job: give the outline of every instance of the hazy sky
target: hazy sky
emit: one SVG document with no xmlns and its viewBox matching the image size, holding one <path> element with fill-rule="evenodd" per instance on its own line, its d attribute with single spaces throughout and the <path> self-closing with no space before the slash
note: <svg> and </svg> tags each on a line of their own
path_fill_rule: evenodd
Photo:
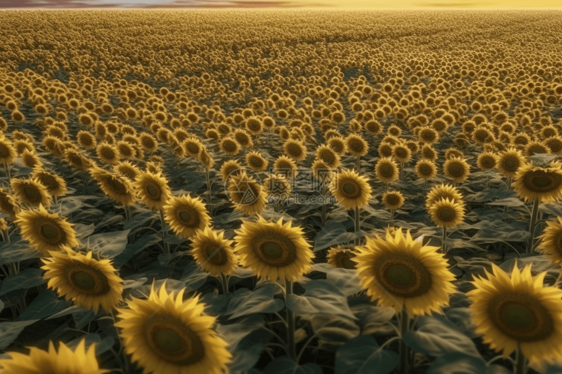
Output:
<svg viewBox="0 0 562 374">
<path fill-rule="evenodd" d="M 384 0 L 353 0 L 345 1 L 339 0 L 0 0 L 0 9 L 13 8 L 29 9 L 38 8 L 56 9 L 75 8 L 119 8 L 123 9 L 132 8 L 268 8 L 349 8 L 400 8 L 423 7 L 456 8 L 477 8 L 484 7 L 489 8 L 502 7 L 562 7 L 562 0 L 396 0 L 392 1 Z"/>
</svg>

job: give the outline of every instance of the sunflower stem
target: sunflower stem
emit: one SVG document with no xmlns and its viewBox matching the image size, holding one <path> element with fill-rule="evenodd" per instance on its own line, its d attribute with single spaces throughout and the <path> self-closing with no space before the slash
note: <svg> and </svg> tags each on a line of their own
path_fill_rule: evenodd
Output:
<svg viewBox="0 0 562 374">
<path fill-rule="evenodd" d="M 360 156 L 357 156 L 356 161 L 356 168 L 357 172 L 360 172 L 360 164 L 361 164 L 360 160 Z"/>
<path fill-rule="evenodd" d="M 514 374 L 526 374 L 527 369 L 526 368 L 526 361 L 520 346 L 520 342 L 518 345 L 516 352 L 516 360 L 514 370 Z"/>
<path fill-rule="evenodd" d="M 294 360 L 296 359 L 296 355 L 295 332 L 295 317 L 293 311 L 286 307 L 287 315 L 287 339 L 288 353 L 290 357 Z M 293 292 L 293 285 L 292 281 L 287 280 L 285 285 L 286 291 L 286 297 L 285 301 L 286 303 L 288 298 Z"/>
<path fill-rule="evenodd" d="M 354 210 L 354 228 L 355 234 L 357 235 L 360 230 L 360 223 L 361 225 L 360 218 L 360 211 L 359 207 L 356 207 Z M 356 235 L 355 240 L 354 238 L 354 243 L 355 245 L 359 245 L 359 239 Z"/>
<path fill-rule="evenodd" d="M 405 374 L 409 373 L 409 350 L 408 346 L 404 340 L 404 336 L 407 331 L 408 333 L 409 327 L 409 319 L 408 314 L 404 306 L 400 314 L 400 339 L 401 337 L 400 346 L 400 363 L 399 374 Z"/>
<path fill-rule="evenodd" d="M 162 229 L 161 235 L 163 246 L 164 244 L 165 249 L 167 254 L 170 254 L 169 245 L 165 241 L 166 234 L 165 233 L 165 223 L 163 211 L 160 208 L 159 212 Z"/>
<path fill-rule="evenodd" d="M 209 168 L 205 168 L 206 172 L 206 176 L 207 194 L 207 200 L 208 210 L 210 214 L 211 218 L 213 215 L 213 208 L 211 204 L 211 193 L 212 187 L 210 181 L 210 170 Z"/>
<path fill-rule="evenodd" d="M 131 218 L 131 213 L 129 208 L 126 204 L 124 207 L 125 215 L 125 220 L 126 222 L 130 220 Z"/>
<path fill-rule="evenodd" d="M 8 178 L 8 188 L 10 193 L 12 193 L 11 182 L 11 175 L 10 168 L 8 164 L 9 163 L 4 162 L 4 166 L 6 174 Z"/>
<path fill-rule="evenodd" d="M 221 273 L 220 277 L 221 276 L 223 287 L 223 294 L 225 294 L 229 293 L 228 280 L 226 276 L 222 273 Z"/>
<path fill-rule="evenodd" d="M 400 165 L 399 181 L 400 180 L 404 179 L 403 178 L 404 166 L 404 162 L 401 162 Z"/>
<path fill-rule="evenodd" d="M 531 215 L 531 219 L 529 229 L 530 238 L 527 247 L 527 253 L 533 252 L 532 251 L 532 250 L 534 239 L 534 229 L 537 219 L 540 201 L 540 199 L 539 198 L 535 198 L 533 203 L 533 207 Z"/>
</svg>

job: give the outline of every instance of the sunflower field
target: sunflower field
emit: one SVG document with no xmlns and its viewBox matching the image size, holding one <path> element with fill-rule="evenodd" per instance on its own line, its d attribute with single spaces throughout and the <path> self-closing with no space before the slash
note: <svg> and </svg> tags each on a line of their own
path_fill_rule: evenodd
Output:
<svg viewBox="0 0 562 374">
<path fill-rule="evenodd" d="M 304 11 L 61 10 L 57 11 L 0 11 L 0 374 L 98 374 L 102 373 L 209 374 L 407 374 L 557 374 L 562 369 L 562 11 Z"/>
</svg>

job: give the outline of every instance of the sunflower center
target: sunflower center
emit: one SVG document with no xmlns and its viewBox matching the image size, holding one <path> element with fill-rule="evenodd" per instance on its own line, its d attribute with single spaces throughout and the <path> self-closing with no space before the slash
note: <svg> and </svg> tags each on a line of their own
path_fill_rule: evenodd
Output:
<svg viewBox="0 0 562 374">
<path fill-rule="evenodd" d="M 112 289 L 110 288 L 107 276 L 99 270 L 82 263 L 74 263 L 67 268 L 68 276 L 71 284 L 81 292 L 90 295 L 105 295 Z"/>
<path fill-rule="evenodd" d="M 503 162 L 503 164 L 504 168 L 508 171 L 514 171 L 518 168 L 519 164 L 519 162 L 516 158 L 512 157 L 508 158 L 506 158 Z"/>
<path fill-rule="evenodd" d="M 115 157 L 115 153 L 110 149 L 108 148 L 104 148 L 102 152 L 103 157 L 107 159 L 113 159 Z"/>
<path fill-rule="evenodd" d="M 419 170 L 422 175 L 430 175 L 432 171 L 431 167 L 427 165 L 421 165 Z"/>
<path fill-rule="evenodd" d="M 329 151 L 323 151 L 321 155 L 321 159 L 328 164 L 332 164 L 335 160 L 335 158 L 333 154 Z"/>
<path fill-rule="evenodd" d="M 108 182 L 113 189 L 119 194 L 124 194 L 126 193 L 126 189 L 124 185 L 120 182 L 114 179 L 110 179 Z"/>
<path fill-rule="evenodd" d="M 341 264 L 343 268 L 350 269 L 354 269 L 356 264 L 346 255 L 345 256 L 341 261 Z"/>
<path fill-rule="evenodd" d="M 445 208 L 441 208 L 438 213 L 438 218 L 439 216 L 440 220 L 447 222 L 452 221 L 455 217 L 456 215 L 454 210 L 448 207 L 443 207 Z"/>
<path fill-rule="evenodd" d="M 27 198 L 34 202 L 38 199 L 36 198 L 40 198 L 40 194 L 38 190 L 35 188 L 31 186 L 27 186 L 24 188 L 24 192 Z"/>
<path fill-rule="evenodd" d="M 59 228 L 51 224 L 47 223 L 45 223 L 40 227 L 41 232 L 46 239 L 51 240 L 52 240 L 58 237 L 59 232 Z"/>
<path fill-rule="evenodd" d="M 258 157 L 251 157 L 250 162 L 254 167 L 261 167 L 263 165 L 263 161 Z"/>
<path fill-rule="evenodd" d="M 227 258 L 225 254 L 225 252 L 223 248 L 215 244 L 211 244 L 205 249 L 205 253 L 207 256 L 207 261 L 208 261 L 214 265 L 221 266 L 221 265 L 225 265 L 227 262 Z"/>
<path fill-rule="evenodd" d="M 400 158 L 406 158 L 407 156 L 407 151 L 405 149 L 401 148 L 397 148 L 396 150 L 395 148 L 395 155 Z"/>
<path fill-rule="evenodd" d="M 389 205 L 395 205 L 399 203 L 399 197 L 397 195 L 391 194 L 389 195 L 387 195 L 386 200 Z"/>
<path fill-rule="evenodd" d="M 5 144 L 1 143 L 0 144 L 0 157 L 3 158 L 8 158 L 10 155 L 10 153 L 8 148 Z"/>
<path fill-rule="evenodd" d="M 74 273 L 72 277 L 75 285 L 76 286 L 81 289 L 89 290 L 93 288 L 95 285 L 95 280 L 88 273 L 79 271 L 79 272 Z"/>
<path fill-rule="evenodd" d="M 292 155 L 298 157 L 302 154 L 302 150 L 300 146 L 299 148 L 299 145 L 292 143 L 290 143 L 287 148 L 287 151 Z"/>
<path fill-rule="evenodd" d="M 464 172 L 464 167 L 460 164 L 456 163 L 449 166 L 449 173 L 454 177 L 458 177 L 462 176 Z"/>
<path fill-rule="evenodd" d="M 186 206 L 184 206 L 178 211 L 177 216 L 183 226 L 190 227 L 198 227 L 199 225 L 199 216 L 195 210 L 190 207 Z"/>
<path fill-rule="evenodd" d="M 236 145 L 234 142 L 230 141 L 225 141 L 223 144 L 224 150 L 228 152 L 235 152 L 236 150 Z"/>
<path fill-rule="evenodd" d="M 380 172 L 383 177 L 388 178 L 392 177 L 394 174 L 394 168 L 389 164 L 382 164 L 380 168 Z"/>
<path fill-rule="evenodd" d="M 374 272 L 376 280 L 380 282 L 381 287 L 391 293 L 398 297 L 411 298 L 423 295 L 430 291 L 432 284 L 432 280 L 431 275 L 422 262 L 410 254 L 402 253 L 388 253 L 380 256 L 374 264 Z"/>
<path fill-rule="evenodd" d="M 171 316 L 155 316 L 148 319 L 145 326 L 145 336 L 148 344 L 153 348 L 154 352 L 162 359 L 178 366 L 187 366 L 192 365 L 202 360 L 205 356 L 205 347 L 203 342 L 199 336 L 185 324 Z"/>
<path fill-rule="evenodd" d="M 550 313 L 540 301 L 528 295 L 515 293 L 503 293 L 490 301 L 488 312 L 491 320 L 495 327 L 499 329 L 502 333 L 515 340 L 522 342 L 531 342 L 543 340 L 547 338 L 551 335 L 555 328 L 553 319 Z"/>
<path fill-rule="evenodd" d="M 350 149 L 355 152 L 361 152 L 364 150 L 364 146 L 362 142 L 358 140 L 354 139 L 350 141 L 349 146 Z"/>
<path fill-rule="evenodd" d="M 187 149 L 190 153 L 195 154 L 199 153 L 199 146 L 194 143 L 188 143 L 187 147 L 186 147 Z"/>
<path fill-rule="evenodd" d="M 256 236 L 254 240 L 257 255 L 261 261 L 269 266 L 278 267 L 283 267 L 288 266 L 294 263 L 297 257 L 296 248 L 295 244 L 290 239 L 279 233 L 275 232 L 264 232 Z"/>
<path fill-rule="evenodd" d="M 562 176 L 556 173 L 542 170 L 537 170 L 529 172 L 524 175 L 523 183 L 526 188 L 533 192 L 551 192 L 561 187 L 562 181 Z"/>
<path fill-rule="evenodd" d="M 152 184 L 148 184 L 146 187 L 146 191 L 150 198 L 154 199 L 155 200 L 159 200 L 161 195 L 161 190 L 158 185 Z"/>
</svg>

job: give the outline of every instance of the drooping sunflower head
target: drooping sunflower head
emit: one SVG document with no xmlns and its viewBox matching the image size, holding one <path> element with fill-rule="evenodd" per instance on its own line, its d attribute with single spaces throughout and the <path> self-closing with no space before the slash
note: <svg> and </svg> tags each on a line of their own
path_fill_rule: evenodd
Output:
<svg viewBox="0 0 562 374">
<path fill-rule="evenodd" d="M 360 175 L 353 170 L 343 170 L 333 178 L 330 184 L 330 189 L 339 204 L 348 210 L 361 208 L 368 204 L 371 197 L 372 187 L 368 184 L 369 180 L 365 177 Z"/>
<path fill-rule="evenodd" d="M 354 260 L 357 264 L 357 269 L 361 285 L 367 290 L 367 294 L 374 300 L 378 299 L 381 306 L 393 307 L 398 313 L 404 306 L 410 316 L 419 316 L 429 314 L 433 312 L 441 313 L 441 308 L 449 304 L 449 294 L 455 291 L 455 287 L 452 283 L 455 279 L 454 275 L 449 271 L 447 262 L 443 255 L 437 252 L 438 247 L 424 246 L 420 240 L 413 240 L 409 231 L 404 235 L 401 229 L 395 230 L 393 235 L 388 229 L 385 240 L 379 236 L 367 237 L 366 245 L 357 249 L 357 254 Z"/>
<path fill-rule="evenodd" d="M 287 280 L 294 281 L 310 271 L 312 260 L 315 257 L 310 245 L 304 238 L 302 229 L 298 227 L 293 227 L 290 221 L 284 224 L 281 219 L 276 222 L 268 222 L 260 216 L 257 222 L 244 221 L 240 229 L 236 231 L 235 244 L 235 249 L 240 257 L 242 266 L 250 268 L 261 279 L 268 279 L 272 281 L 279 279 L 283 282 Z"/>
<path fill-rule="evenodd" d="M 470 166 L 464 158 L 451 157 L 449 160 L 445 161 L 443 167 L 444 175 L 451 179 L 456 183 L 461 183 L 465 181 L 468 177 L 470 173 Z"/>
<path fill-rule="evenodd" d="M 331 147 L 327 145 L 322 145 L 316 149 L 316 158 L 322 160 L 328 167 L 333 168 L 337 168 L 341 163 L 339 155 L 331 149 Z M 336 139 L 335 137 L 331 139 Z"/>
<path fill-rule="evenodd" d="M 10 215 L 10 218 L 12 221 L 15 220 L 16 214 L 21 210 L 13 195 L 7 193 L 1 190 L 0 191 L 0 212 L 6 214 Z"/>
<path fill-rule="evenodd" d="M 495 153 L 491 152 L 484 152 L 479 155 L 477 159 L 477 166 L 482 170 L 490 170 L 496 167 L 497 161 L 497 157 Z"/>
<path fill-rule="evenodd" d="M 205 205 L 199 197 L 193 198 L 189 195 L 177 197 L 173 196 L 169 199 L 166 205 L 164 205 L 163 209 L 165 221 L 169 224 L 174 233 L 183 237 L 189 238 L 195 235 L 196 231 L 204 228 L 211 224 L 211 218 L 208 213 Z"/>
<path fill-rule="evenodd" d="M 227 189 L 229 197 L 233 203 L 235 210 L 239 211 L 247 215 L 258 214 L 262 212 L 266 208 L 267 196 L 264 188 L 252 177 L 244 171 L 233 176 L 229 179 Z"/>
<path fill-rule="evenodd" d="M 240 150 L 240 145 L 232 138 L 228 136 L 222 139 L 219 144 L 221 152 L 225 153 L 224 154 L 232 156 L 238 154 Z"/>
<path fill-rule="evenodd" d="M 114 310 L 122 298 L 123 284 L 122 280 L 117 274 L 110 261 L 106 259 L 96 260 L 90 251 L 85 254 L 74 251 L 68 247 L 62 246 L 63 251 L 50 251 L 52 257 L 42 258 L 45 265 L 41 268 L 46 271 L 44 276 L 48 281 L 48 287 L 56 291 L 59 297 L 63 297 L 67 300 L 72 300 L 74 304 L 88 310 L 93 310 L 96 314 L 101 306 L 107 312 Z"/>
<path fill-rule="evenodd" d="M 539 154 L 546 154 L 550 153 L 549 147 L 545 146 L 542 142 L 534 141 L 530 141 L 524 148 L 524 153 L 527 158 L 529 158 L 534 155 Z"/>
<path fill-rule="evenodd" d="M 513 187 L 519 197 L 528 202 L 538 198 L 541 202 L 548 202 L 559 201 L 562 197 L 562 170 L 558 164 L 547 168 L 535 167 L 529 163 L 519 168 L 514 178 L 514 182 Z"/>
<path fill-rule="evenodd" d="M 17 200 L 23 204 L 33 207 L 36 207 L 40 205 L 47 206 L 51 206 L 52 200 L 48 190 L 37 178 L 25 179 L 11 179 L 11 186 Z"/>
<path fill-rule="evenodd" d="M 442 184 L 437 186 L 432 187 L 427 195 L 426 200 L 426 207 L 428 210 L 435 203 L 443 199 L 448 199 L 460 204 L 464 205 L 463 199 L 462 195 L 457 188 L 448 184 Z"/>
<path fill-rule="evenodd" d="M 450 148 L 445 151 L 445 159 L 447 160 L 453 157 L 462 158 L 464 157 L 464 154 L 459 150 L 453 147 Z"/>
<path fill-rule="evenodd" d="M 134 181 L 136 178 L 141 172 L 139 168 L 128 161 L 123 161 L 116 164 L 113 169 L 116 174 L 119 174 L 127 178 L 131 181 Z"/>
<path fill-rule="evenodd" d="M 12 164 L 17 156 L 17 154 L 15 150 L 11 141 L 7 138 L 1 135 L 0 140 L 0 164 Z"/>
<path fill-rule="evenodd" d="M 192 240 L 191 246 L 192 250 L 192 254 L 196 262 L 202 269 L 215 276 L 226 275 L 234 274 L 238 266 L 238 259 L 233 249 L 233 240 L 228 240 L 224 238 L 224 231 L 219 232 L 207 226 L 203 230 L 198 230 Z"/>
<path fill-rule="evenodd" d="M 454 200 L 444 198 L 434 203 L 430 206 L 428 210 L 431 218 L 434 223 L 438 226 L 448 228 L 452 228 L 457 226 L 463 222 L 464 216 L 464 205 L 460 203 L 455 203 Z"/>
<path fill-rule="evenodd" d="M 178 373 L 198 373 L 221 374 L 227 371 L 227 365 L 230 361 L 232 356 L 227 349 L 227 344 L 213 329 L 215 317 L 203 315 L 204 305 L 199 300 L 198 296 L 183 301 L 185 288 L 179 291 L 176 295 L 167 293 L 165 283 L 156 291 L 153 284 L 148 300 L 134 299 L 128 301 L 129 309 L 119 309 L 118 315 L 120 320 L 115 324 L 121 331 L 126 353 L 132 355 L 132 361 L 137 363 L 147 372 Z"/>
<path fill-rule="evenodd" d="M 49 346 L 47 351 L 34 347 L 25 347 L 30 350 L 27 354 L 16 352 L 6 352 L 11 357 L 0 359 L 0 374 L 10 374 L 14 373 L 23 374 L 71 374 L 75 373 L 88 374 L 102 374 L 109 373 L 110 370 L 100 369 L 95 352 L 95 344 L 91 344 L 86 350 L 86 339 L 82 339 L 74 350 L 66 346 L 64 342 L 59 342 L 58 351 L 55 347 L 53 341 L 49 341 Z"/>
<path fill-rule="evenodd" d="M 77 150 L 69 148 L 65 150 L 64 155 L 64 159 L 71 167 L 82 171 L 86 171 L 92 166 L 93 162 Z"/>
<path fill-rule="evenodd" d="M 118 174 L 112 173 L 95 166 L 90 169 L 90 173 L 97 182 L 104 193 L 106 195 L 116 202 L 126 206 L 134 205 L 136 199 L 133 186 L 130 180 Z"/>
<path fill-rule="evenodd" d="M 39 167 L 43 164 L 42 163 L 38 156 L 35 152 L 31 152 L 27 150 L 24 150 L 21 155 L 21 159 L 24 166 L 31 168 Z"/>
<path fill-rule="evenodd" d="M 67 186 L 65 180 L 57 174 L 51 173 L 42 168 L 37 168 L 32 172 L 31 176 L 39 181 L 47 190 L 50 195 L 59 197 L 65 195 L 67 191 Z"/>
<path fill-rule="evenodd" d="M 327 263 L 337 268 L 350 269 L 356 269 L 356 264 L 353 260 L 354 256 L 355 256 L 354 252 L 350 249 L 339 247 L 333 247 L 328 250 L 327 256 Z"/>
<path fill-rule="evenodd" d="M 342 156 L 346 153 L 347 153 L 347 148 L 345 140 L 340 136 L 337 135 L 332 137 L 327 140 L 327 144 L 331 150 L 337 154 L 337 155 Z M 318 154 L 318 149 L 317 152 Z"/>
<path fill-rule="evenodd" d="M 108 164 L 113 165 L 119 162 L 120 156 L 118 150 L 112 145 L 105 142 L 99 144 L 96 148 L 96 152 L 101 162 Z"/>
<path fill-rule="evenodd" d="M 264 180 L 264 185 L 265 191 L 268 196 L 273 195 L 278 195 L 287 196 L 291 194 L 291 186 L 285 176 L 278 174 L 272 174 Z"/>
<path fill-rule="evenodd" d="M 421 153 L 422 158 L 425 159 L 435 162 L 438 156 L 436 150 L 429 145 L 428 144 L 424 144 L 426 145 L 422 146 Z"/>
<path fill-rule="evenodd" d="M 220 169 L 220 174 L 222 179 L 224 183 L 228 182 L 229 178 L 246 169 L 237 161 L 235 160 L 228 160 L 223 163 L 223 164 Z"/>
<path fill-rule="evenodd" d="M 546 221 L 547 226 L 540 237 L 541 241 L 538 247 L 539 250 L 553 262 L 559 265 L 562 265 L 562 218 L 557 216 L 558 222 L 554 221 Z"/>
<path fill-rule="evenodd" d="M 255 151 L 251 152 L 249 152 L 246 156 L 246 163 L 249 168 L 257 172 L 262 172 L 266 170 L 267 170 L 268 162 L 259 152 Z"/>
<path fill-rule="evenodd" d="M 416 163 L 415 170 L 417 176 L 421 179 L 426 181 L 431 179 L 434 178 L 437 174 L 437 168 L 435 164 L 431 161 L 427 159 L 421 159 Z"/>
<path fill-rule="evenodd" d="M 375 164 L 375 173 L 378 180 L 384 183 L 391 183 L 399 179 L 399 171 L 398 166 L 395 161 L 390 158 L 382 158 Z"/>
<path fill-rule="evenodd" d="M 121 140 L 116 143 L 115 147 L 117 151 L 117 152 L 121 158 L 128 159 L 134 158 L 136 153 L 134 147 L 129 143 L 125 141 Z"/>
<path fill-rule="evenodd" d="M 306 147 L 299 141 L 293 140 L 289 140 L 284 143 L 283 148 L 285 155 L 292 159 L 295 163 L 301 161 L 305 159 L 307 154 Z"/>
<path fill-rule="evenodd" d="M 403 205 L 405 200 L 401 192 L 399 191 L 386 191 L 388 192 L 384 192 L 382 197 L 382 201 L 386 208 L 390 210 L 395 210 L 400 209 Z"/>
<path fill-rule="evenodd" d="M 335 174 L 333 169 L 328 166 L 325 162 L 317 158 L 312 164 L 311 169 L 313 173 L 313 177 L 319 182 L 321 187 L 329 188 L 329 185 L 332 181 Z"/>
<path fill-rule="evenodd" d="M 525 357 L 532 362 L 537 363 L 541 361 L 551 362 L 560 360 L 562 356 L 562 347 L 558 343 L 562 337 L 562 290 L 555 287 L 544 287 L 543 283 L 546 272 L 541 273 L 532 278 L 530 264 L 521 270 L 515 265 L 510 277 L 499 267 L 492 263 L 492 273 L 485 272 L 486 278 L 475 278 L 473 283 L 476 288 L 466 294 L 473 303 L 470 307 L 473 325 L 476 326 L 476 333 L 483 335 L 482 340 L 496 351 L 503 351 L 503 356 L 508 356 L 516 349 L 518 344 Z"/>
<path fill-rule="evenodd" d="M 34 210 L 27 210 L 19 212 L 15 221 L 21 231 L 22 238 L 28 241 L 32 247 L 42 252 L 44 256 L 49 256 L 49 251 L 59 251 L 63 246 L 76 247 L 78 244 L 72 225 L 55 213 L 50 213 L 45 210 L 41 204 L 39 208 Z"/>
<path fill-rule="evenodd" d="M 200 152 L 198 157 L 198 161 L 207 169 L 211 169 L 214 165 L 215 163 L 214 159 L 212 155 L 207 149 L 206 147 L 203 147 Z"/>
<path fill-rule="evenodd" d="M 277 174 L 284 175 L 288 179 L 294 179 L 298 173 L 296 163 L 290 158 L 284 155 L 280 155 L 274 163 L 274 172 Z"/>
<path fill-rule="evenodd" d="M 141 202 L 146 205 L 149 209 L 156 210 L 160 210 L 168 201 L 171 195 L 171 191 L 168 185 L 166 178 L 161 175 L 160 173 L 156 174 L 148 172 L 144 172 L 139 174 L 133 183 L 133 185 Z"/>
<path fill-rule="evenodd" d="M 352 155 L 358 157 L 363 156 L 367 154 L 369 148 L 367 143 L 361 136 L 353 134 L 349 134 L 345 139 L 347 152 Z"/>
</svg>

